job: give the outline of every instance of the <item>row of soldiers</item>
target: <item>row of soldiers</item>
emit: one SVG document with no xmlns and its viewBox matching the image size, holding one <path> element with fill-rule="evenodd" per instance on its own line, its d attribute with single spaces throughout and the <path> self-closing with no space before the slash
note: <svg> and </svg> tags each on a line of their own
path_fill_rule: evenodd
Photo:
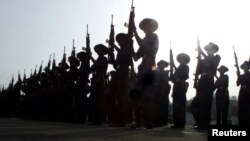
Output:
<svg viewBox="0 0 250 141">
<path fill-rule="evenodd" d="M 67 58 L 64 50 L 63 59 L 57 66 L 54 58 L 51 68 L 51 60 L 42 72 L 42 64 L 37 74 L 36 70 L 28 79 L 25 74 L 22 81 L 19 73 L 16 84 L 13 79 L 8 88 L 0 90 L 0 117 L 19 117 L 27 119 L 44 120 L 48 120 L 85 123 L 86 121 L 90 124 L 100 125 L 107 122 L 111 126 L 117 126 L 122 127 L 130 123 L 130 128 L 135 128 L 143 126 L 149 129 L 158 126 L 163 126 L 168 124 L 168 116 L 169 97 L 171 89 L 170 81 L 173 85 L 172 91 L 173 105 L 173 118 L 174 124 L 171 128 L 184 128 L 186 123 L 186 93 L 189 87 L 189 66 L 190 58 L 186 53 L 181 53 L 176 56 L 179 66 L 175 65 L 172 49 L 170 49 L 170 62 L 162 60 L 156 64 L 155 60 L 159 45 L 158 35 L 154 33 L 158 28 L 158 23 L 154 19 L 146 18 L 140 22 L 139 27 L 146 34 L 143 39 L 138 35 L 134 20 L 134 8 L 132 4 L 128 26 L 128 33 L 120 33 L 115 36 L 113 22 L 111 25 L 111 29 L 108 47 L 102 44 L 98 44 L 94 46 L 94 51 L 98 56 L 97 60 L 93 58 L 90 46 L 90 38 L 87 31 L 86 46 L 81 52 L 76 53 L 74 43 L 71 56 Z M 190 108 L 196 122 L 195 128 L 202 129 L 206 128 L 210 123 L 212 99 L 214 91 L 216 91 L 217 119 L 217 124 L 223 124 L 227 124 L 228 107 L 229 103 L 228 80 L 228 75 L 224 74 L 228 71 L 228 68 L 222 65 L 218 68 L 221 58 L 217 53 L 219 49 L 218 45 L 211 42 L 204 47 L 206 54 L 201 48 L 198 41 L 198 54 L 194 85 L 197 92 L 193 100 Z M 249 116 L 250 78 L 249 74 L 250 65 L 249 61 L 245 61 L 240 67 L 244 70 L 244 74 L 240 74 L 237 56 L 235 56 L 238 75 L 237 86 L 241 85 L 239 96 L 239 124 L 244 125 L 249 125 Z M 139 61 L 137 60 L 142 59 L 137 72 L 134 71 L 134 61 Z M 133 36 L 140 48 L 135 52 Z M 109 63 L 115 69 L 107 73 Z M 216 76 L 218 70 L 220 77 Z M 165 69 L 170 66 L 169 70 Z"/>
</svg>

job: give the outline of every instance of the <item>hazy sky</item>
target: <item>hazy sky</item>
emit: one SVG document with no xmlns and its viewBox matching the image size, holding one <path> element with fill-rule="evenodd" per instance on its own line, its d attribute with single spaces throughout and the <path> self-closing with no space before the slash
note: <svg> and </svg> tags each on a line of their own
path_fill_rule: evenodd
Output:
<svg viewBox="0 0 250 141">
<path fill-rule="evenodd" d="M 91 46 L 100 43 L 106 44 L 105 40 L 109 37 L 111 17 L 111 13 L 114 15 L 115 33 L 128 31 L 124 26 L 124 22 L 128 22 L 129 13 L 131 4 L 131 0 L 0 0 L 0 67 L 0 85 L 8 85 L 13 73 L 16 80 L 18 68 L 23 76 L 24 68 L 28 77 L 30 74 L 30 70 L 35 68 L 36 65 L 40 65 L 41 61 L 44 60 L 44 66 L 46 65 L 50 54 L 55 53 L 57 62 L 61 61 L 63 52 L 63 47 L 66 46 L 66 52 L 69 56 L 72 48 L 72 39 L 74 38 L 77 51 L 80 51 L 82 46 L 85 46 L 86 29 L 86 25 L 89 24 L 89 31 L 91 39 Z M 231 97 L 238 94 L 238 87 L 235 86 L 236 76 L 236 71 L 234 67 L 234 58 L 232 49 L 232 45 L 234 45 L 238 54 L 239 61 L 240 65 L 244 60 L 248 60 L 250 54 L 249 50 L 250 44 L 249 39 L 250 35 L 249 4 L 247 0 L 148 0 L 134 0 L 135 10 L 135 18 L 136 26 L 144 18 L 153 18 L 159 22 L 159 29 L 155 32 L 158 34 L 160 43 L 159 51 L 157 55 L 157 62 L 161 59 L 169 60 L 169 43 L 171 39 L 173 51 L 175 56 L 179 53 L 185 52 L 191 56 L 190 69 L 190 86 L 188 92 L 188 98 L 194 97 L 195 93 L 193 86 L 193 74 L 195 71 L 197 53 L 195 50 L 196 46 L 196 37 L 199 33 L 202 48 L 210 41 L 218 44 L 220 48 L 218 53 L 222 58 L 220 65 L 225 65 L 230 68 L 228 74 L 230 78 L 229 87 Z M 143 37 L 143 32 L 138 33 Z"/>
</svg>

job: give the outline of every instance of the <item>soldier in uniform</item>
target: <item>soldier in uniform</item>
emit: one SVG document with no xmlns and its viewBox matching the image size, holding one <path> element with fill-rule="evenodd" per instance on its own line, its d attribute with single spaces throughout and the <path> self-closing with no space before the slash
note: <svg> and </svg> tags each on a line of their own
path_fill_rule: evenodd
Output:
<svg viewBox="0 0 250 141">
<path fill-rule="evenodd" d="M 169 77 L 169 71 L 164 69 L 169 66 L 169 63 L 163 60 L 160 60 L 157 64 L 157 69 L 155 73 L 156 73 L 155 80 L 155 93 L 156 93 L 155 97 L 156 97 L 155 101 L 157 105 L 157 111 L 156 116 L 154 120 L 154 126 L 160 126 L 167 125 L 168 123 L 168 118 L 169 98 L 169 94 L 171 87 L 169 83 L 170 78 Z"/>
<path fill-rule="evenodd" d="M 192 111 L 196 111 L 195 113 L 193 112 L 193 115 L 195 119 L 196 123 L 195 128 L 202 129 L 206 129 L 209 124 L 210 124 L 211 112 L 213 95 L 214 87 L 214 78 L 216 75 L 217 68 L 221 59 L 220 55 L 215 55 L 219 49 L 218 45 L 215 44 L 211 42 L 209 44 L 204 47 L 207 53 L 207 56 L 200 48 L 199 50 L 204 58 L 201 60 L 199 68 L 199 73 L 200 77 L 198 81 L 198 85 L 196 89 L 197 91 L 196 96 L 193 101 L 192 104 Z"/>
<path fill-rule="evenodd" d="M 126 118 L 129 115 L 128 110 L 128 94 L 130 89 L 129 74 L 129 69 L 133 64 L 132 58 L 134 54 L 133 45 L 133 40 L 129 38 L 128 34 L 122 33 L 120 33 L 116 35 L 116 40 L 121 48 L 118 48 L 115 44 L 114 47 L 117 52 L 117 56 L 116 59 L 114 63 L 114 67 L 116 70 L 115 74 L 112 81 L 113 81 L 117 82 L 112 84 L 114 85 L 110 87 L 116 87 L 115 90 L 114 88 L 112 89 L 116 92 L 111 92 L 113 93 L 116 100 L 116 112 L 114 111 L 116 114 L 116 123 L 113 123 L 113 126 L 123 126 L 127 123 Z"/>
<path fill-rule="evenodd" d="M 221 119 L 222 121 L 222 125 L 227 125 L 228 114 L 229 102 L 229 97 L 228 84 L 229 82 L 228 75 L 224 74 L 228 71 L 228 68 L 223 65 L 222 64 L 218 70 L 218 71 L 220 74 L 219 78 L 217 79 L 215 83 L 216 95 L 216 106 L 217 116 L 217 120 L 216 124 L 219 125 L 221 125 Z"/>
<path fill-rule="evenodd" d="M 181 53 L 177 55 L 177 60 L 180 64 L 177 69 L 175 65 L 174 66 L 174 71 L 175 69 L 173 76 L 171 76 L 171 79 L 174 84 L 173 89 L 172 98 L 173 96 L 173 114 L 174 126 L 173 124 L 172 128 L 184 128 L 186 123 L 186 93 L 189 85 L 186 81 L 189 77 L 189 68 L 187 64 L 190 62 L 190 58 L 187 54 L 183 53 Z"/>
<path fill-rule="evenodd" d="M 108 64 L 108 60 L 107 59 L 104 55 L 108 53 L 108 48 L 102 44 L 99 44 L 94 47 L 95 52 L 99 55 L 98 56 L 97 60 L 94 60 L 92 57 L 92 60 L 94 64 L 91 66 L 90 71 L 92 74 L 91 87 L 91 91 L 89 99 L 90 99 L 92 114 L 90 115 L 93 120 L 94 124 L 102 124 L 104 119 L 105 119 L 106 115 L 105 111 L 103 111 L 104 103 L 103 99 L 104 100 L 105 99 L 104 94 L 106 83 L 106 76 Z"/>
<path fill-rule="evenodd" d="M 90 89 L 88 83 L 89 85 L 89 70 L 90 72 L 89 63 L 89 56 L 86 52 L 80 51 L 82 52 L 77 53 L 77 57 L 81 63 L 77 76 L 75 87 L 76 87 L 75 100 L 75 106 L 74 104 L 75 112 L 75 117 L 79 122 L 84 123 L 86 118 L 86 108 L 87 94 L 89 90 Z"/>
<path fill-rule="evenodd" d="M 249 111 L 250 103 L 250 71 L 249 73 L 250 66 L 250 62 L 248 61 L 246 61 L 240 66 L 242 70 L 243 68 L 244 74 L 240 75 L 238 78 L 237 82 L 237 86 L 241 85 L 238 98 L 238 119 L 239 125 L 242 125 L 247 126 L 245 125 L 250 125 L 250 109 Z"/>
<path fill-rule="evenodd" d="M 138 50 L 133 57 L 135 61 L 137 61 L 141 58 L 142 58 L 142 62 L 141 63 L 138 67 L 138 71 L 137 86 L 138 91 L 137 95 L 141 93 L 143 98 L 142 107 L 142 111 L 145 123 L 145 127 L 148 128 L 152 128 L 153 120 L 153 114 L 149 111 L 152 111 L 149 109 L 153 107 L 150 106 L 150 94 L 149 89 L 150 90 L 149 86 L 151 86 L 154 82 L 154 72 L 153 72 L 156 68 L 155 58 L 158 50 L 159 42 L 157 34 L 153 33 L 158 29 L 158 23 L 154 19 L 146 18 L 141 21 L 139 25 L 140 29 L 144 31 L 145 35 L 146 36 L 142 39 L 140 38 L 136 30 L 135 24 L 133 31 L 137 42 L 139 46 Z"/>
</svg>

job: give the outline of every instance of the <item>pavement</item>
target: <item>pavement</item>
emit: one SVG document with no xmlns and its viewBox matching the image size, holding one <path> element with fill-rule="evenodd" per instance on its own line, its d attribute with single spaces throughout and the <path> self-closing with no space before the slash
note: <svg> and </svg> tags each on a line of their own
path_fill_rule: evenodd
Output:
<svg viewBox="0 0 250 141">
<path fill-rule="evenodd" d="M 78 124 L 67 123 L 51 122 L 39 121 L 35 121 L 16 119 L 0 119 L 0 141 L 108 141 L 164 141 L 207 141 L 207 131 L 203 131 L 197 130 L 192 128 L 192 125 L 187 125 L 184 130 L 176 129 L 172 129 L 168 126 L 151 129 L 137 128 L 139 129 L 131 129 L 128 127 L 120 128 L 112 127 L 108 127 L 108 125 L 99 126 Z"/>
</svg>

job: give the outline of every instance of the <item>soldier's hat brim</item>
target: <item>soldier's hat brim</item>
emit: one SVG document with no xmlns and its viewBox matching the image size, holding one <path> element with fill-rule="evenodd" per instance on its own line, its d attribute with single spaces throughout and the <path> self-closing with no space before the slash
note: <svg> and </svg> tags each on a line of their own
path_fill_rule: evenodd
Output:
<svg viewBox="0 0 250 141">
<path fill-rule="evenodd" d="M 77 55 L 76 55 L 79 60 L 82 60 L 88 57 L 88 54 L 86 52 L 80 51 L 82 52 L 77 53 Z"/>
<path fill-rule="evenodd" d="M 68 56 L 68 61 L 71 62 L 76 63 L 74 64 L 79 64 L 79 60 L 74 56 L 70 56 L 69 58 Z"/>
<path fill-rule="evenodd" d="M 59 64 L 59 68 L 63 68 L 62 67 L 66 69 L 69 69 L 69 65 L 66 63 L 64 63 L 60 62 Z"/>
<path fill-rule="evenodd" d="M 163 60 L 160 60 L 157 64 L 158 67 L 162 67 L 165 68 L 169 66 L 169 63 Z"/>
<path fill-rule="evenodd" d="M 117 42 L 121 42 L 123 40 L 129 40 L 130 39 L 128 35 L 129 34 L 122 33 L 120 33 L 116 35 L 116 40 Z"/>
<path fill-rule="evenodd" d="M 107 54 L 108 53 L 108 49 L 105 45 L 101 44 L 99 44 L 95 46 L 94 49 L 96 53 Z"/>
<path fill-rule="evenodd" d="M 221 72 L 227 72 L 228 70 L 228 68 L 226 66 L 222 65 L 221 65 L 219 69 L 218 67 L 218 71 Z"/>
<path fill-rule="evenodd" d="M 153 32 L 157 30 L 158 28 L 158 24 L 156 20 L 150 18 L 146 18 L 144 19 L 140 22 L 139 26 L 141 30 L 149 32 Z"/>
<path fill-rule="evenodd" d="M 177 55 L 177 61 L 182 64 L 188 64 L 190 62 L 190 58 L 189 55 L 188 55 L 184 53 L 181 53 Z"/>
<path fill-rule="evenodd" d="M 207 45 L 203 48 L 207 51 L 213 51 L 214 53 L 218 52 L 219 48 L 218 45 L 212 42 L 209 42 L 208 45 Z"/>
<path fill-rule="evenodd" d="M 250 62 L 248 61 L 244 61 L 243 65 L 242 63 L 240 67 L 242 68 L 240 69 L 245 69 L 246 68 L 250 69 Z"/>
</svg>

